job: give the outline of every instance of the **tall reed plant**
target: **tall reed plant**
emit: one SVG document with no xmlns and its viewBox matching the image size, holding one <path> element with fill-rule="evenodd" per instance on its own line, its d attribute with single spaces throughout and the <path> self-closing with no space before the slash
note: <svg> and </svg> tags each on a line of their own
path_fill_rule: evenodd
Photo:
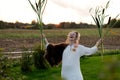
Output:
<svg viewBox="0 0 120 80">
<path fill-rule="evenodd" d="M 98 30 L 99 36 L 102 40 L 101 41 L 101 45 L 102 53 L 101 54 L 103 60 L 104 47 L 103 43 L 103 39 L 108 33 L 113 26 L 114 28 L 114 25 L 118 22 L 113 22 L 111 21 L 111 17 L 108 15 L 106 15 L 106 10 L 108 9 L 110 1 L 108 1 L 106 5 L 104 6 L 106 7 L 101 7 L 99 6 L 97 7 L 93 10 L 93 8 L 89 9 L 91 10 L 89 11 L 96 25 Z M 108 18 L 108 22 L 106 26 L 105 25 L 105 19 Z M 103 33 L 103 30 L 105 26 L 107 28 L 105 33 Z M 119 15 L 118 15 L 114 18 L 116 19 Z M 94 14 L 92 14 L 92 10 L 93 12 L 94 10 Z"/>
<path fill-rule="evenodd" d="M 46 69 L 49 67 L 45 65 L 47 65 L 47 63 L 44 57 L 45 50 L 44 47 L 44 40 L 42 35 L 43 33 L 43 25 L 42 18 L 47 2 L 47 0 L 39 0 L 35 1 L 35 4 L 32 4 L 30 0 L 28 0 L 35 13 L 37 14 L 37 21 L 41 36 L 41 43 L 39 48 L 35 50 L 35 52 L 33 54 L 33 58 L 35 66 L 37 69 Z"/>
<path fill-rule="evenodd" d="M 47 3 L 47 0 L 35 0 L 35 4 L 31 4 L 33 3 L 29 0 L 28 0 L 32 8 L 36 14 L 37 16 L 37 21 L 40 32 L 42 38 L 43 28 L 42 17 Z M 43 45 L 44 41 L 41 37 L 41 50 L 45 49 L 43 47 Z"/>
</svg>

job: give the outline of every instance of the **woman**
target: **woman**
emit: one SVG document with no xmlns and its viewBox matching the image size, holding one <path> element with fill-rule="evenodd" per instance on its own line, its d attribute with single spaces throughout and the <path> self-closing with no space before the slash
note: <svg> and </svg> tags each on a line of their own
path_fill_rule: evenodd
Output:
<svg viewBox="0 0 120 80">
<path fill-rule="evenodd" d="M 100 38 L 93 47 L 89 48 L 79 44 L 80 37 L 80 33 L 76 32 L 77 31 L 73 31 L 69 33 L 67 37 L 67 39 L 65 43 L 68 44 L 63 51 L 62 56 L 62 66 L 61 75 L 63 79 L 64 80 L 83 80 L 83 78 L 80 67 L 80 57 L 84 55 L 90 55 L 96 52 L 97 51 L 97 47 L 99 44 L 101 40 Z M 46 38 L 45 37 L 46 47 L 50 46 L 49 45 L 49 44 Z"/>
</svg>

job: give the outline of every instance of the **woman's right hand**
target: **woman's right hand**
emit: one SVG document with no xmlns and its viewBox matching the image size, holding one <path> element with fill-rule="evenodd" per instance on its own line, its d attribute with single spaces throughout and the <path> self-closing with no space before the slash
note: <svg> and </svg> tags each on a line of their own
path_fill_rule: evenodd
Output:
<svg viewBox="0 0 120 80">
<path fill-rule="evenodd" d="M 45 38 L 45 34 L 43 33 L 42 32 L 42 37 Z"/>
<path fill-rule="evenodd" d="M 45 42 L 45 44 L 48 44 L 49 43 L 47 39 L 48 38 L 46 38 L 44 33 L 42 33 L 42 36 Z"/>
<path fill-rule="evenodd" d="M 95 46 L 98 46 L 101 42 L 102 39 L 101 38 L 96 42 Z"/>
</svg>

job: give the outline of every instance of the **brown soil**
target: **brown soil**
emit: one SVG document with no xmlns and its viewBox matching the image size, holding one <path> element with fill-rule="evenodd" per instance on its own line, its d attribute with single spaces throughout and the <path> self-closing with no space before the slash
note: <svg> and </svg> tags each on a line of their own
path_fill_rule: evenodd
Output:
<svg viewBox="0 0 120 80">
<path fill-rule="evenodd" d="M 26 47 L 28 50 L 32 50 L 35 46 L 36 44 L 40 43 L 40 39 L 38 38 L 33 38 L 31 39 L 0 39 L 0 49 L 3 49 L 4 52 L 9 51 L 23 51 Z M 115 36 L 113 37 L 109 37 L 104 39 L 104 45 L 105 49 L 120 49 L 120 37 L 119 36 Z M 82 44 L 86 46 L 90 46 L 89 47 L 93 46 L 98 39 L 99 38 L 94 37 L 82 36 L 80 42 Z M 57 39 L 49 38 L 48 37 L 48 41 L 52 43 L 57 43 L 65 41 L 65 39 L 61 38 L 55 38 Z"/>
</svg>

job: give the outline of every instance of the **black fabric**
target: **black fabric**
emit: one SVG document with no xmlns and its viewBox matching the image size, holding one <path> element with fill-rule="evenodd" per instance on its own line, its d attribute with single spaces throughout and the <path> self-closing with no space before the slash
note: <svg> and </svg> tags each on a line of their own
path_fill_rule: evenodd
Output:
<svg viewBox="0 0 120 80">
<path fill-rule="evenodd" d="M 51 66 L 57 65 L 61 62 L 62 58 L 62 55 L 64 50 L 68 44 L 62 43 L 58 43 L 60 44 L 49 44 L 47 47 L 47 54 L 46 52 L 45 57 Z"/>
</svg>

